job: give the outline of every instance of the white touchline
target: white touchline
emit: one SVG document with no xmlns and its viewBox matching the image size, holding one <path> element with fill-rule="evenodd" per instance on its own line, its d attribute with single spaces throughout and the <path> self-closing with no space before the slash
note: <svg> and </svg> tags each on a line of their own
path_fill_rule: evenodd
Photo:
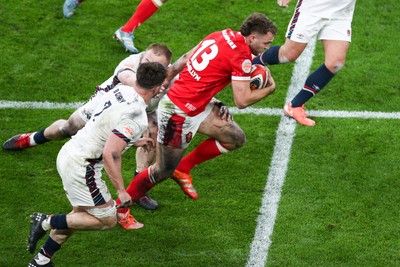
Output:
<svg viewBox="0 0 400 267">
<path fill-rule="evenodd" d="M 267 179 L 267 183 L 265 187 L 256 227 L 254 238 L 251 244 L 248 259 L 246 266 L 259 267 L 264 267 L 267 261 L 268 251 L 271 244 L 271 235 L 272 235 L 281 195 L 281 191 L 285 178 L 289 160 L 292 145 L 295 134 L 296 122 L 284 116 L 281 119 L 276 135 L 276 140 L 272 158 Z M 289 87 L 286 101 L 289 101 L 303 85 L 308 74 L 312 61 L 316 42 L 314 39 L 307 47 L 300 57 L 298 58 L 294 67 L 290 86 Z"/>
</svg>

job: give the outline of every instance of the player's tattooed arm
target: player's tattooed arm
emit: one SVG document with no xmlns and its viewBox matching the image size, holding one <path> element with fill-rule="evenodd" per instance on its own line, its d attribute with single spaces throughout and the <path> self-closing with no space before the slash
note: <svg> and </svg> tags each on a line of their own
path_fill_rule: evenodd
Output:
<svg viewBox="0 0 400 267">
<path fill-rule="evenodd" d="M 167 72 L 167 76 L 163 85 L 166 88 L 168 88 L 169 84 L 175 76 L 179 74 L 183 69 L 187 62 L 194 52 L 196 50 L 197 46 L 196 46 L 188 52 L 183 55 L 171 65 L 168 68 Z"/>
</svg>

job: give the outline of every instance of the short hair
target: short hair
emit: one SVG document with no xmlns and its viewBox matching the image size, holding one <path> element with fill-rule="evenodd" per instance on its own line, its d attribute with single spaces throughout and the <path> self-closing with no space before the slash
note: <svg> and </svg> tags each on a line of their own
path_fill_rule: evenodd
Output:
<svg viewBox="0 0 400 267">
<path fill-rule="evenodd" d="M 165 56 L 168 62 L 171 62 L 172 56 L 172 52 L 166 45 L 158 43 L 151 43 L 146 50 L 152 50 L 157 55 Z"/>
<path fill-rule="evenodd" d="M 274 35 L 276 35 L 277 31 L 277 27 L 275 25 L 265 14 L 259 13 L 253 13 L 245 19 L 240 28 L 240 33 L 244 36 L 246 37 L 255 32 L 259 33 L 260 34 L 266 34 L 270 32 Z"/>
<path fill-rule="evenodd" d="M 161 63 L 157 62 L 144 62 L 139 65 L 136 76 L 138 85 L 145 89 L 149 90 L 155 87 L 156 86 L 160 86 L 163 82 L 165 79 L 167 75 L 167 71 L 166 69 Z"/>
</svg>

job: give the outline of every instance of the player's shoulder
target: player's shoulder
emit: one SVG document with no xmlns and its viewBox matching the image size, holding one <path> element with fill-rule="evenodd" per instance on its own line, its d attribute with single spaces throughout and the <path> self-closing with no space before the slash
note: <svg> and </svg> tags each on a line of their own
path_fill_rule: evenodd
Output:
<svg viewBox="0 0 400 267">
<path fill-rule="evenodd" d="M 119 96 L 117 91 L 116 98 L 120 98 L 120 102 L 123 102 L 129 105 L 131 105 L 139 108 L 139 110 L 144 109 L 148 106 L 144 103 L 144 100 L 134 88 L 130 86 L 120 84 L 115 88 L 121 92 L 121 95 Z"/>
<path fill-rule="evenodd" d="M 133 54 L 127 57 L 120 62 L 117 67 L 116 70 L 119 70 L 123 68 L 132 68 L 137 69 L 137 68 L 140 63 L 140 61 L 142 57 L 143 52 L 142 52 L 138 54 Z"/>
<path fill-rule="evenodd" d="M 233 30 L 229 28 L 227 28 L 221 31 L 224 36 L 227 36 L 224 38 L 228 38 L 233 40 L 238 41 L 244 42 L 245 41 L 244 38 L 240 32 Z"/>
</svg>

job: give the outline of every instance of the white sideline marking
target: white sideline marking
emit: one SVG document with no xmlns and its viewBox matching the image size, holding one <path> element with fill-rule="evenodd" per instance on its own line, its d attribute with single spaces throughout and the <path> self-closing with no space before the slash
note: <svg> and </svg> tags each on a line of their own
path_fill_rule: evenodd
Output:
<svg viewBox="0 0 400 267">
<path fill-rule="evenodd" d="M 268 251 L 271 244 L 271 236 L 273 232 L 276 217 L 280 200 L 282 187 L 284 182 L 290 156 L 291 148 L 295 134 L 296 122 L 284 116 L 281 119 L 276 135 L 276 141 L 273 154 L 266 185 L 258 217 L 254 238 L 250 247 L 250 252 L 246 266 L 250 267 L 264 267 L 267 261 Z M 302 54 L 298 59 L 295 64 L 290 85 L 288 91 L 287 98 L 285 102 L 290 100 L 298 90 L 302 87 L 309 72 L 314 52 L 316 40 L 310 43 Z"/>
</svg>

